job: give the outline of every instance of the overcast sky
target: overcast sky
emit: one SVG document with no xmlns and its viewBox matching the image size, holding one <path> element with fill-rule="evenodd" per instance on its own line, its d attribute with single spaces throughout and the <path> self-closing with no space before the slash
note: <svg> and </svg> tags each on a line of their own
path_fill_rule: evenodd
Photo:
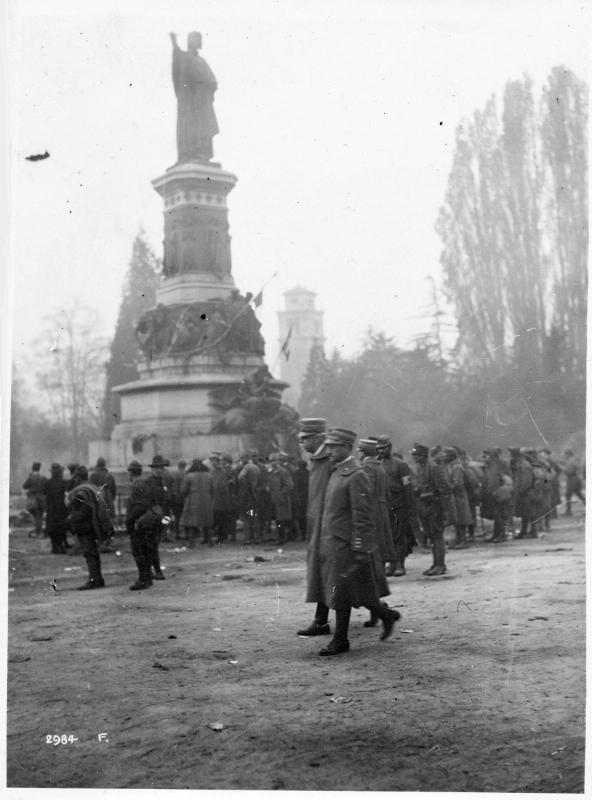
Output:
<svg viewBox="0 0 592 800">
<path fill-rule="evenodd" d="M 282 293 L 298 283 L 318 293 L 317 303 L 324 311 L 328 348 L 355 353 L 369 324 L 390 334 L 402 347 L 431 325 L 426 313 L 432 287 L 426 276 L 439 279 L 440 243 L 434 228 L 451 164 L 455 126 L 494 93 L 500 101 L 505 81 L 530 73 L 539 88 L 553 66 L 562 63 L 587 80 L 590 31 L 585 3 L 552 0 L 417 2 L 413 0 L 279 0 L 176 2 L 13 2 L 10 10 L 13 257 L 14 346 L 18 356 L 43 326 L 42 317 L 76 299 L 100 311 L 102 333 L 112 336 L 124 277 L 136 233 L 143 226 L 159 258 L 162 254 L 162 203 L 150 182 L 176 161 L 175 134 L 176 103 L 171 80 L 169 30 L 177 33 L 183 49 L 190 29 L 203 32 L 203 54 L 219 81 L 214 105 L 221 133 L 214 140 L 214 158 L 239 178 L 228 200 L 234 279 L 240 290 L 256 292 L 274 274 L 260 311 L 271 367 L 277 352 L 277 310 L 283 307 Z M 45 161 L 29 162 L 25 156 L 47 150 L 52 155 Z"/>
</svg>

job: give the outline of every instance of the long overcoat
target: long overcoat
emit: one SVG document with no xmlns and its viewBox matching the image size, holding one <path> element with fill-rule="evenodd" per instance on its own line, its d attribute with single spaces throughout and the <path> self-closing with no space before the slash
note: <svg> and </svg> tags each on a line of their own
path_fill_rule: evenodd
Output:
<svg viewBox="0 0 592 800">
<path fill-rule="evenodd" d="M 363 467 L 367 471 L 370 482 L 377 543 L 382 562 L 391 562 L 396 560 L 396 555 L 394 550 L 389 511 L 387 500 L 387 479 L 385 471 L 378 457 L 366 457 L 363 461 Z"/>
<path fill-rule="evenodd" d="M 451 499 L 455 514 L 455 525 L 468 526 L 473 524 L 472 516 L 465 485 L 465 474 L 464 469 L 459 459 L 456 459 L 446 465 L 446 469 L 448 480 L 452 488 Z"/>
<path fill-rule="evenodd" d="M 384 574 L 376 537 L 370 483 L 366 470 L 350 457 L 340 464 L 332 471 L 326 490 L 322 518 L 318 553 L 323 597 L 323 602 L 330 608 L 365 607 L 376 607 L 380 597 L 390 593 Z M 358 564 L 355 555 L 366 555 L 366 562 Z"/>
<path fill-rule="evenodd" d="M 307 555 L 307 589 L 305 602 L 320 603 L 325 603 L 325 596 L 320 566 L 319 551 L 322 515 L 325 493 L 331 475 L 332 467 L 328 450 L 322 446 L 310 457 L 307 511 L 307 535 L 309 540 Z"/>
<path fill-rule="evenodd" d="M 292 504 L 291 497 L 294 486 L 292 477 L 288 470 L 280 466 L 277 470 L 275 468 L 270 471 L 268 475 L 268 483 L 270 492 L 270 496 L 273 507 L 273 516 L 276 521 L 288 521 L 292 519 Z"/>
<path fill-rule="evenodd" d="M 184 504 L 180 522 L 181 526 L 200 528 L 213 525 L 213 501 L 212 480 L 209 471 L 198 472 L 188 472 L 183 480 L 181 487 L 181 493 L 184 499 Z"/>
</svg>

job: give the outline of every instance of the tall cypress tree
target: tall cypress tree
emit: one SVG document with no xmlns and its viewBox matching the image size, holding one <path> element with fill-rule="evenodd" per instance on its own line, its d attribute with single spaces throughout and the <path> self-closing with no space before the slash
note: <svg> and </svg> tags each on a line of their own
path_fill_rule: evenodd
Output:
<svg viewBox="0 0 592 800">
<path fill-rule="evenodd" d="M 156 291 L 160 277 L 160 265 L 146 238 L 145 232 L 141 229 L 134 241 L 131 257 L 125 279 L 116 327 L 110 350 L 110 357 L 106 366 L 106 388 L 104 400 L 104 434 L 108 439 L 114 426 L 120 419 L 120 397 L 112 392 L 113 387 L 139 378 L 138 365 L 141 358 L 139 346 L 135 336 L 135 328 L 142 314 L 156 305 Z"/>
</svg>

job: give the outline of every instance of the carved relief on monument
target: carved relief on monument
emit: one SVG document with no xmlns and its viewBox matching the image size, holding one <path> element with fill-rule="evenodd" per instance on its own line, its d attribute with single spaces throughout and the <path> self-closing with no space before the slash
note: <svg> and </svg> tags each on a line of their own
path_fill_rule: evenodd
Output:
<svg viewBox="0 0 592 800">
<path fill-rule="evenodd" d="M 231 272 L 230 244 L 226 214 L 225 210 L 211 209 L 205 210 L 196 206 L 186 205 L 166 213 L 165 218 L 165 229 L 163 271 L 164 277 L 170 277 L 180 273 L 188 273 L 192 272 L 211 273 L 221 280 Z"/>
<path fill-rule="evenodd" d="M 183 354 L 214 353 L 224 364 L 231 353 L 264 356 L 264 340 L 260 332 L 261 323 L 257 319 L 251 304 L 252 294 L 242 295 L 234 289 L 229 298 L 185 305 L 167 306 L 160 304 L 142 316 L 136 328 L 136 338 L 145 357 L 150 361 L 156 358 Z"/>
</svg>

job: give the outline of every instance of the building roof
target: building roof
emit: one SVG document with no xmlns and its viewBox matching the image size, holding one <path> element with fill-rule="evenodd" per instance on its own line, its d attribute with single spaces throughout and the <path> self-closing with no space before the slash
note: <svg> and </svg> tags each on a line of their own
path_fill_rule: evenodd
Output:
<svg viewBox="0 0 592 800">
<path fill-rule="evenodd" d="M 288 295 L 305 294 L 309 295 L 316 296 L 316 292 L 305 288 L 301 286 L 297 286 L 284 292 L 284 296 Z"/>
</svg>

